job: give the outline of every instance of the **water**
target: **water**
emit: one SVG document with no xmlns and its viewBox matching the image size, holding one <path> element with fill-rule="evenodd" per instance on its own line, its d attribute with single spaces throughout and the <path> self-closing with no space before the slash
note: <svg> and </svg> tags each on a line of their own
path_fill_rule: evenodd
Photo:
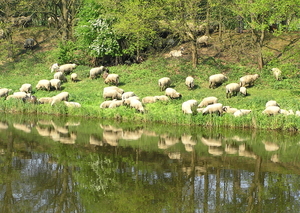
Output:
<svg viewBox="0 0 300 213">
<path fill-rule="evenodd" d="M 0 114 L 0 212 L 86 212 L 90 213 L 99 212 L 160 212 L 164 213 L 191 212 L 300 212 L 300 175 L 299 147 L 300 137 L 298 133 L 246 130 L 211 129 L 183 126 L 170 126 L 155 124 L 137 124 L 76 118 L 44 116 Z"/>
</svg>

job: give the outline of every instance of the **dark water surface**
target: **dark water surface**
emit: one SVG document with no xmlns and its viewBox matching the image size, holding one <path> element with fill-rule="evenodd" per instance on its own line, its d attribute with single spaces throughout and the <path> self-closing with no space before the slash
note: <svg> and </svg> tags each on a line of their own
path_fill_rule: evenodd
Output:
<svg viewBox="0 0 300 213">
<path fill-rule="evenodd" d="M 92 213 L 141 212 L 166 213 L 191 212 L 300 212 L 300 135 L 296 133 L 249 130 L 232 130 L 216 128 L 209 129 L 197 127 L 123 123 L 75 118 L 27 115 L 18 115 L 0 114 L 0 212 L 30 213 L 35 212 L 83 212 Z"/>
</svg>

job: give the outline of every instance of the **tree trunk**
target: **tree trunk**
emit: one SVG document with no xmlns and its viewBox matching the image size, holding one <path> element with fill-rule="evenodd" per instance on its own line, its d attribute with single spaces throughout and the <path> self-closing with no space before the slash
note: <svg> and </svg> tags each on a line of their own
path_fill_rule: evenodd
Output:
<svg viewBox="0 0 300 213">
<path fill-rule="evenodd" d="M 62 40 L 66 40 L 70 39 L 69 32 L 69 27 L 68 20 L 69 22 L 68 14 L 69 10 L 68 9 L 68 0 L 62 0 L 61 3 L 62 22 Z"/>
</svg>

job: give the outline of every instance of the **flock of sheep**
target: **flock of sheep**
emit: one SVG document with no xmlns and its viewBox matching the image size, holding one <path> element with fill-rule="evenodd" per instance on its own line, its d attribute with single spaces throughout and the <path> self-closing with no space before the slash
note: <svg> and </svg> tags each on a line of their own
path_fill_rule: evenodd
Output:
<svg viewBox="0 0 300 213">
<path fill-rule="evenodd" d="M 173 88 L 171 88 L 171 79 L 168 77 L 164 77 L 158 80 L 158 85 L 161 91 L 165 91 L 165 95 L 147 96 L 140 99 L 134 92 L 130 91 L 126 92 L 118 86 L 120 79 L 119 74 L 110 74 L 108 68 L 101 66 L 90 69 L 89 76 L 90 79 L 95 79 L 102 75 L 106 84 L 111 84 L 111 86 L 105 87 L 103 90 L 103 94 L 104 102 L 100 103 L 100 108 L 115 108 L 121 106 L 127 106 L 134 109 L 138 112 L 145 113 L 145 105 L 159 101 L 168 101 L 174 99 L 180 98 L 183 96 Z M 196 99 L 188 100 L 182 103 L 182 112 L 185 114 L 193 114 L 202 113 L 203 115 L 215 113 L 219 115 L 223 113 L 228 113 L 232 114 L 236 117 L 248 114 L 252 111 L 248 109 L 239 109 L 228 106 L 223 106 L 223 104 L 219 103 L 217 97 L 212 96 L 210 97 L 206 97 L 199 103 Z M 15 92 L 11 95 L 8 94 L 13 90 L 5 88 L 0 88 L 0 97 L 6 97 L 6 100 L 13 99 L 20 99 L 26 102 L 44 104 L 49 104 L 52 106 L 57 103 L 62 102 L 68 107 L 81 107 L 81 104 L 77 102 L 69 102 L 69 93 L 64 91 L 52 97 L 42 97 L 38 99 L 32 95 L 32 85 L 27 83 L 20 86 L 19 92 Z M 77 65 L 75 64 L 69 64 L 59 65 L 56 63 L 50 67 L 51 73 L 55 73 L 52 80 L 42 79 L 36 85 L 36 90 L 44 89 L 48 91 L 53 90 L 60 91 L 62 83 L 67 82 L 66 75 L 70 75 L 70 79 L 74 82 L 79 81 L 78 76 L 74 71 Z M 242 76 L 239 83 L 230 83 L 225 86 L 226 92 L 226 97 L 229 98 L 240 93 L 247 96 L 247 86 L 253 86 L 255 81 L 259 78 L 258 74 Z M 291 110 L 289 111 L 280 108 L 276 101 L 268 102 L 266 108 L 263 113 L 268 115 L 285 114 L 285 115 L 294 114 Z M 221 85 L 229 79 L 223 74 L 216 74 L 209 77 L 209 88 L 213 89 Z M 185 85 L 190 89 L 194 89 L 194 77 L 188 76 L 185 81 Z M 273 68 L 272 71 L 276 79 L 279 80 L 282 72 L 277 68 Z M 298 110 L 295 114 L 300 116 L 300 112 Z"/>
</svg>

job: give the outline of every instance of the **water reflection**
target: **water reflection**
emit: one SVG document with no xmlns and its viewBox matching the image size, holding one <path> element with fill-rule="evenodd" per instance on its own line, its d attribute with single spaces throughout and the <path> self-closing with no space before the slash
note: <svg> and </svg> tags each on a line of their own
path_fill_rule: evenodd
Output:
<svg viewBox="0 0 300 213">
<path fill-rule="evenodd" d="M 0 178 L 0 212 L 195 212 L 296 212 L 300 206 L 299 193 L 300 193 L 299 180 L 300 171 L 299 148 L 300 135 L 290 133 L 248 130 L 210 129 L 195 127 L 168 127 L 155 124 L 131 124 L 85 119 L 14 115 L 1 115 L 0 120 L 0 167 L 2 174 Z"/>
</svg>

